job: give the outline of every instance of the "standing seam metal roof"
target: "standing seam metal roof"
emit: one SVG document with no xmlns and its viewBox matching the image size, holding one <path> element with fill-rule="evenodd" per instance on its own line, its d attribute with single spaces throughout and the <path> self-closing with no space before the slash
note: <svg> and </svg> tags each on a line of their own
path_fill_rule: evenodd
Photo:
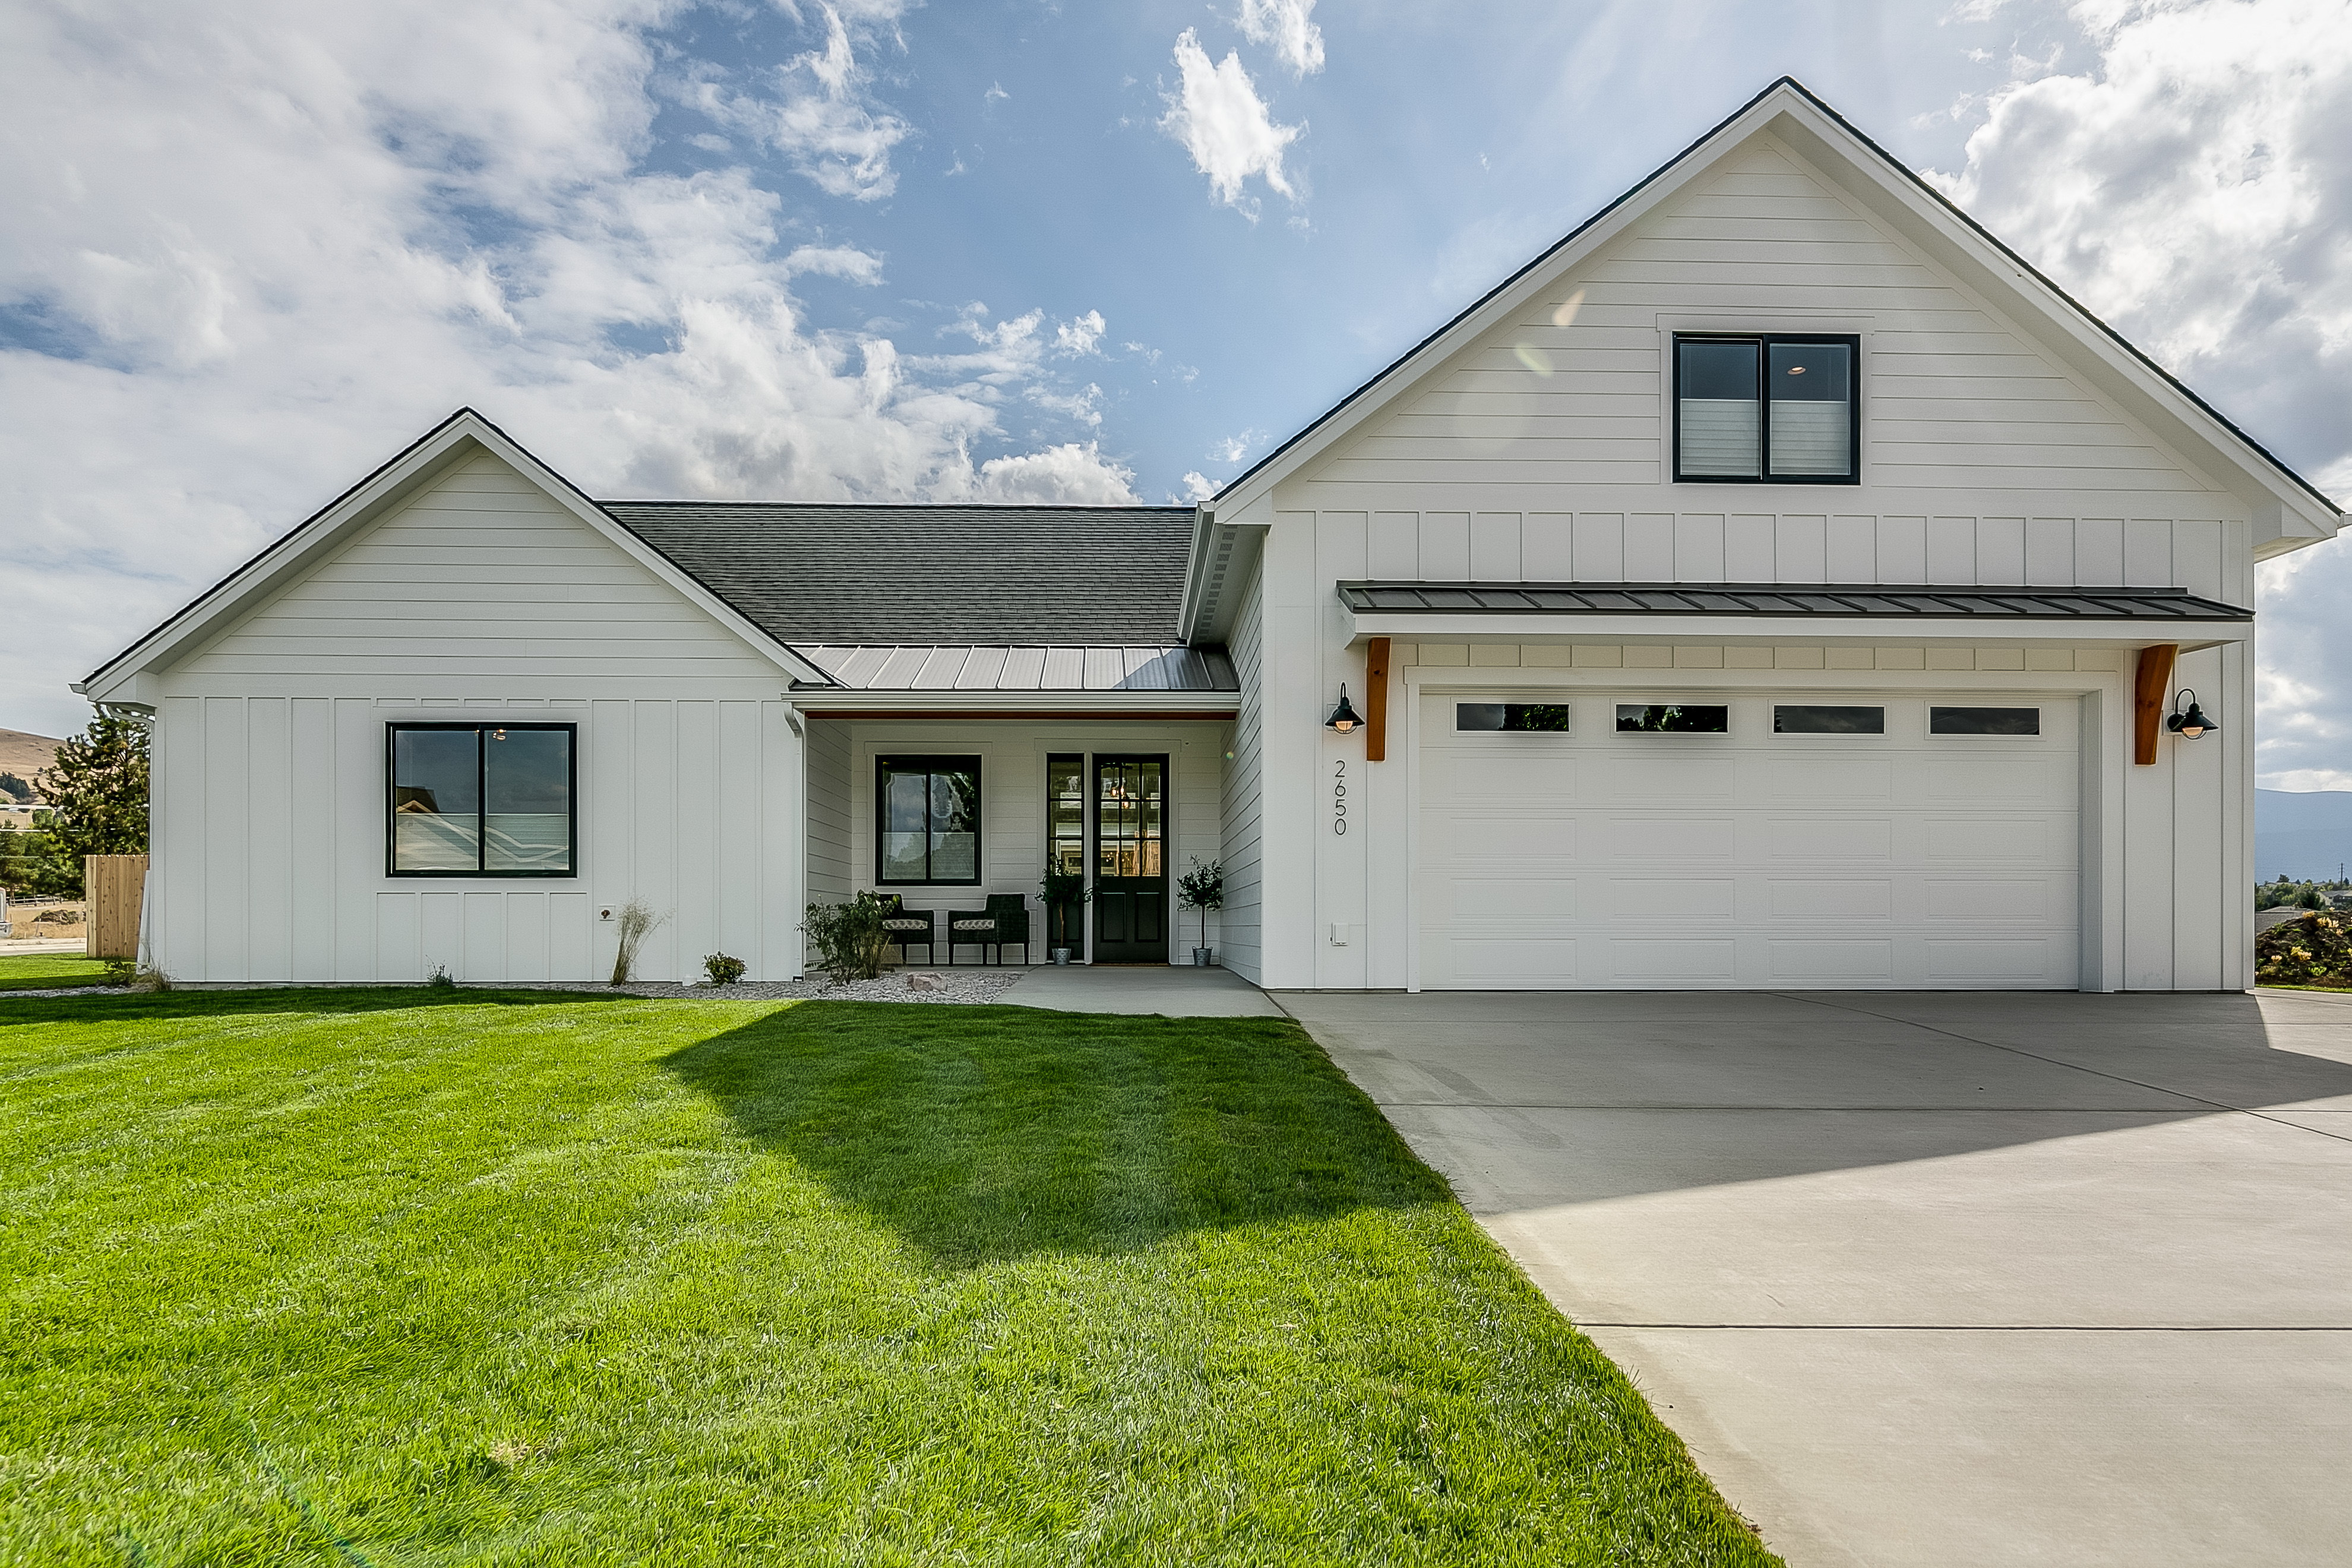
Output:
<svg viewBox="0 0 2352 1568">
<path fill-rule="evenodd" d="M 780 642 L 796 645 L 938 647 L 944 645 L 1157 646 L 1175 642 L 1195 513 L 1192 507 L 883 506 L 812 503 L 643 501 L 599 502 L 612 517 Z"/>
</svg>

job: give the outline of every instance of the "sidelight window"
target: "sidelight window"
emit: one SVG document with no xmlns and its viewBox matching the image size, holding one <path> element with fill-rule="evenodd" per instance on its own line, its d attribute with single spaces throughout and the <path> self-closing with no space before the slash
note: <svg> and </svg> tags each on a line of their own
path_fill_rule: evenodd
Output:
<svg viewBox="0 0 2352 1568">
<path fill-rule="evenodd" d="M 980 882 L 981 760 L 977 757 L 885 756 L 877 759 L 877 884 L 976 885 Z"/>
<path fill-rule="evenodd" d="M 575 727 L 568 724 L 392 724 L 387 731 L 388 783 L 387 873 L 394 876 L 569 877 L 576 874 Z"/>
<path fill-rule="evenodd" d="M 1675 478 L 1683 481 L 1850 483 L 1858 481 L 1857 337 L 1708 335 L 1676 338 L 1675 346 Z"/>
</svg>

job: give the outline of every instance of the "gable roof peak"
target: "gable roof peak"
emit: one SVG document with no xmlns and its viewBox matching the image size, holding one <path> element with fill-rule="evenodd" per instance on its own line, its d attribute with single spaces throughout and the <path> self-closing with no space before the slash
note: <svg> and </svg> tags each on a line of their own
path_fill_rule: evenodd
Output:
<svg viewBox="0 0 2352 1568">
<path fill-rule="evenodd" d="M 2333 535 L 2343 510 L 2338 505 L 1980 225 L 1792 75 L 1781 75 L 1640 181 L 1517 269 L 1218 491 L 1202 510 L 1230 516 L 1267 496 L 1274 485 L 1340 438 L 1540 288 L 1761 132 L 1773 131 L 1801 157 L 1833 178 L 1850 174 L 1854 184 L 1840 187 L 1924 241 L 1983 292 L 2027 321 L 2045 321 L 2084 351 L 2064 357 L 2078 368 L 2103 361 L 2114 393 L 2163 434 L 2214 456 L 2216 467 L 2242 474 L 2277 525 L 2273 552 Z"/>
</svg>

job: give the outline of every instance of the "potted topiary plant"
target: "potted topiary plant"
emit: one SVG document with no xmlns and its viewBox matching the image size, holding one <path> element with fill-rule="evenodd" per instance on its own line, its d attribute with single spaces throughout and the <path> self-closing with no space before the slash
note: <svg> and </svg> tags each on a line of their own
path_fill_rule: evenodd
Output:
<svg viewBox="0 0 2352 1568">
<path fill-rule="evenodd" d="M 1194 965 L 1205 967 L 1213 963 L 1213 954 L 1206 943 L 1206 915 L 1211 910 L 1222 910 L 1224 896 L 1222 861 L 1213 861 L 1203 865 L 1193 857 L 1191 869 L 1178 879 L 1179 898 L 1182 907 L 1200 910 L 1202 942 L 1192 950 Z"/>
<path fill-rule="evenodd" d="M 1068 964 L 1075 946 L 1072 916 L 1079 905 L 1092 896 L 1082 873 L 1056 869 L 1048 865 L 1041 881 L 1041 900 L 1047 913 L 1049 948 L 1054 963 Z"/>
</svg>

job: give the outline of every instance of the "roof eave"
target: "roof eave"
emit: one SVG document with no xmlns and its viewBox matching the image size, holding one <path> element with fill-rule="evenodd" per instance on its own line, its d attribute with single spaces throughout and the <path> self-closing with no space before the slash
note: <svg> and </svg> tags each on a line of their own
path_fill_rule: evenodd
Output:
<svg viewBox="0 0 2352 1568">
<path fill-rule="evenodd" d="M 1942 230 L 1948 245 L 1978 252 L 1976 269 L 1995 279 L 1994 261 L 2025 285 L 2042 319 L 2056 322 L 2134 389 L 2138 400 L 2193 445 L 2207 448 L 2251 482 L 2245 496 L 2256 511 L 2255 553 L 2263 559 L 2335 536 L 2344 509 L 2255 441 L 1791 77 L 1782 77 L 1365 383 L 1217 493 L 1211 504 L 1228 516 L 1269 498 L 1275 487 L 1336 444 L 1459 349 L 1523 306 L 1558 275 L 1620 234 L 1713 163 L 1708 149 L 1728 150 L 1784 118 L 1826 145 L 1829 131 L 1846 136 L 1874 157 L 1813 159 L 1826 174 L 1859 168 L 1902 215 Z"/>
</svg>

